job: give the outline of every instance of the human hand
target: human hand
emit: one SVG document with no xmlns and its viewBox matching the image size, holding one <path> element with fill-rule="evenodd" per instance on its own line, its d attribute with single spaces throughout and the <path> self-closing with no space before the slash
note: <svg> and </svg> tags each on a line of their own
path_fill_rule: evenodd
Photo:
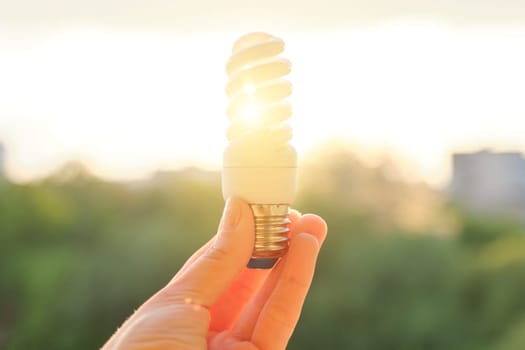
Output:
<svg viewBox="0 0 525 350">
<path fill-rule="evenodd" d="M 326 224 L 320 217 L 310 214 L 302 216 L 292 210 L 290 216 L 290 246 L 287 255 L 271 270 L 256 270 L 245 268 L 252 254 L 254 239 L 253 216 L 250 207 L 240 199 L 232 198 L 227 201 L 217 235 L 195 253 L 168 284 L 142 305 L 105 344 L 102 350 L 131 349 L 178 349 L 275 350 L 285 349 L 299 318 L 303 303 L 313 278 L 317 256 L 327 232 Z"/>
</svg>

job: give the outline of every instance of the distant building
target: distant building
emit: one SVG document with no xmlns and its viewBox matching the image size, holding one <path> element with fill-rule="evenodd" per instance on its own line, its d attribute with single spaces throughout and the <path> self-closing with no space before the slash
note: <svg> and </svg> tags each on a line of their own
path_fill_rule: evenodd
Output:
<svg viewBox="0 0 525 350">
<path fill-rule="evenodd" d="M 471 153 L 458 153 L 453 155 L 453 173 L 450 188 L 453 198 L 470 209 L 481 213 L 518 215 L 525 218 L 525 160 L 522 154 L 517 152 L 493 152 L 484 150 L 479 152 Z"/>
</svg>

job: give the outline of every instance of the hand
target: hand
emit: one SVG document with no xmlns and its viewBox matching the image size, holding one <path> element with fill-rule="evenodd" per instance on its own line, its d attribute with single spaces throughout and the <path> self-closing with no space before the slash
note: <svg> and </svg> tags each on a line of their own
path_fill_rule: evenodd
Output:
<svg viewBox="0 0 525 350">
<path fill-rule="evenodd" d="M 251 256 L 254 240 L 253 216 L 250 207 L 240 199 L 232 198 L 227 201 L 217 235 L 195 253 L 169 283 L 141 306 L 112 337 L 104 346 L 103 350 L 128 349 L 177 349 L 276 350 L 285 349 L 299 318 L 302 306 L 313 277 L 317 255 L 326 235 L 327 229 L 323 219 L 311 214 L 301 216 L 293 210 L 290 216 L 290 246 L 287 255 L 279 261 L 272 270 L 254 270 L 245 268 Z"/>
</svg>

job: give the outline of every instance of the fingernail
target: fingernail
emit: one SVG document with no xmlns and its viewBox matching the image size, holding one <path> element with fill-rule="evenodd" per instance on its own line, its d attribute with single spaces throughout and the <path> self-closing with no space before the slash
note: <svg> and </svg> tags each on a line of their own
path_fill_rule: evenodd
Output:
<svg viewBox="0 0 525 350">
<path fill-rule="evenodd" d="M 222 221 L 222 230 L 227 231 L 234 230 L 237 226 L 240 220 L 241 213 L 241 209 L 237 199 L 233 198 L 228 198 L 224 209 Z"/>
</svg>

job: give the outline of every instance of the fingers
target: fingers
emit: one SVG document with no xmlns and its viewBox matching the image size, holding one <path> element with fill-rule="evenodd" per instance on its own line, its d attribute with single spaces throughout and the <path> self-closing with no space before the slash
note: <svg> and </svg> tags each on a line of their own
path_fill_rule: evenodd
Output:
<svg viewBox="0 0 525 350">
<path fill-rule="evenodd" d="M 251 269 L 245 268 L 218 301 L 210 310 L 211 318 L 210 331 L 220 331 L 230 329 L 237 320 L 238 316 L 256 293 L 267 277 L 271 270 Z"/>
<path fill-rule="evenodd" d="M 278 282 L 263 308 L 255 326 L 252 337 L 252 342 L 262 350 L 285 349 L 299 318 L 303 304 L 314 274 L 316 261 L 320 246 L 316 237 L 310 234 L 299 233 L 292 240 L 286 262 Z"/>
<path fill-rule="evenodd" d="M 321 247 L 327 235 L 327 225 L 325 221 L 320 217 L 314 214 L 304 214 L 297 222 L 294 228 L 294 234 L 307 232 L 315 236 L 318 240 Z"/>
<path fill-rule="evenodd" d="M 234 332 L 239 339 L 250 339 L 254 329 L 262 310 L 281 277 L 281 274 L 284 266 L 288 265 L 287 261 L 291 255 L 296 254 L 291 246 L 288 254 L 284 257 L 272 271 L 255 297 L 250 303 L 237 323 L 235 327 Z M 310 214 L 306 214 L 295 222 L 291 234 L 291 242 L 293 242 L 296 236 L 301 232 L 307 232 L 315 237 L 318 241 L 320 245 L 324 242 L 327 231 L 326 223 L 318 216 Z"/>
<path fill-rule="evenodd" d="M 215 303 L 246 265 L 251 255 L 253 246 L 254 234 L 253 216 L 249 207 L 243 200 L 232 198 L 227 201 L 217 236 L 207 249 L 200 256 L 196 256 L 195 261 L 189 266 L 171 282 L 164 289 L 160 294 L 160 298 L 167 298 L 171 300 L 203 306 L 208 308 Z"/>
<path fill-rule="evenodd" d="M 175 276 L 175 278 L 186 270 L 190 266 L 202 255 L 209 249 L 215 240 L 216 236 L 214 236 L 194 253 L 184 264 L 183 267 L 179 270 Z M 294 233 L 294 227 L 297 221 L 301 218 L 301 214 L 296 210 L 292 209 L 287 217 L 290 219 L 290 231 Z"/>
<path fill-rule="evenodd" d="M 273 269 L 258 292 L 255 297 L 246 308 L 234 327 L 233 332 L 238 339 L 247 340 L 251 339 L 251 337 L 261 311 L 272 292 L 279 279 L 288 256 L 283 257 Z"/>
<path fill-rule="evenodd" d="M 218 301 L 210 310 L 212 320 L 210 326 L 210 330 L 220 330 L 231 329 L 233 325 L 237 320 L 240 314 L 258 291 L 272 270 L 249 269 L 245 268 Z M 296 211 L 292 210 L 289 215 L 290 223 L 290 231 L 295 232 L 294 227 L 300 218 L 300 214 Z"/>
</svg>

